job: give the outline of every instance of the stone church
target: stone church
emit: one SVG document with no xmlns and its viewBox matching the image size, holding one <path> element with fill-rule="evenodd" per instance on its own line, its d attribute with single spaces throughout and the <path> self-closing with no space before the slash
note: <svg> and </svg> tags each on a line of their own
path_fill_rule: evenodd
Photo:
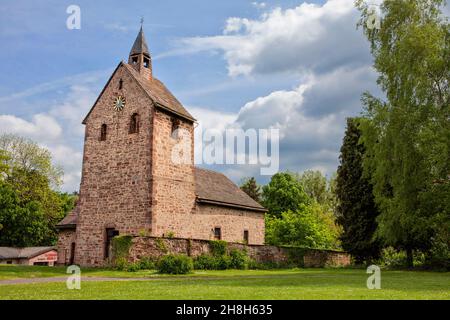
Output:
<svg viewBox="0 0 450 320">
<path fill-rule="evenodd" d="M 143 235 L 195 239 L 220 239 L 231 242 L 244 242 L 250 244 L 264 244 L 264 214 L 266 210 L 243 192 L 223 174 L 194 167 L 194 128 L 196 121 L 193 117 L 152 72 L 152 59 L 141 27 L 128 58 L 128 62 L 120 62 L 84 120 L 85 132 L 83 161 L 79 200 L 75 209 L 59 223 L 58 264 L 78 264 L 84 266 L 101 266 L 109 259 L 111 238 L 118 235 Z M 190 158 L 180 165 L 171 160 L 172 149 L 180 138 L 177 134 L 182 129 L 187 135 Z"/>
</svg>

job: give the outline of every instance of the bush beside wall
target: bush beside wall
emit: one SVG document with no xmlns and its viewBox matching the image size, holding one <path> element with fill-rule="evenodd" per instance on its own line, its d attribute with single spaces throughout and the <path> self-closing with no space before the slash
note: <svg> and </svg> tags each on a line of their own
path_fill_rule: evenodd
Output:
<svg viewBox="0 0 450 320">
<path fill-rule="evenodd" d="M 145 257 L 150 257 L 155 261 L 168 254 L 182 254 L 192 257 L 197 269 L 208 270 L 222 268 L 245 268 L 245 264 L 249 268 L 262 268 L 267 269 L 273 266 L 278 268 L 295 267 L 305 267 L 346 266 L 350 265 L 350 255 L 344 252 L 325 250 L 308 249 L 293 247 L 285 247 L 258 245 L 247 245 L 239 243 L 228 243 L 223 241 L 174 238 L 162 238 L 146 236 L 135 236 L 132 240 L 132 244 L 129 253 L 128 262 L 133 263 L 138 261 Z M 246 262 L 242 261 L 242 257 L 237 251 L 246 253 Z M 217 257 L 227 256 L 224 258 L 218 258 L 214 259 L 210 256 Z"/>
<path fill-rule="evenodd" d="M 193 263 L 192 258 L 185 255 L 174 255 L 170 254 L 162 257 L 159 261 L 157 265 L 158 271 L 159 273 L 172 274 L 186 274 L 192 272 L 193 268 Z"/>
</svg>

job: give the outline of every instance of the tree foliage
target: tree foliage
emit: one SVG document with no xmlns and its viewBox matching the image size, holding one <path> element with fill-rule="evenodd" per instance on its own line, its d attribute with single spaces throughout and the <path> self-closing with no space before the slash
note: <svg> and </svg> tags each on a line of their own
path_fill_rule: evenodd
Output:
<svg viewBox="0 0 450 320">
<path fill-rule="evenodd" d="M 60 187 L 62 180 L 63 172 L 61 168 L 52 164 L 52 159 L 50 151 L 37 145 L 34 141 L 16 135 L 8 134 L 4 134 L 0 136 L 0 149 L 5 153 L 8 158 L 7 162 L 10 168 L 14 168 L 16 167 L 29 172 L 34 171 L 45 177 L 50 183 L 52 187 Z"/>
<path fill-rule="evenodd" d="M 255 178 L 251 176 L 251 178 L 244 179 L 244 180 L 240 187 L 242 191 L 243 191 L 258 203 L 261 203 L 261 188 L 257 183 Z"/>
<path fill-rule="evenodd" d="M 292 245 L 316 248 L 338 248 L 339 244 L 338 237 L 340 230 L 335 224 L 333 211 L 325 204 L 320 204 L 314 198 L 310 198 L 303 190 L 303 186 L 298 175 L 287 172 L 274 174 L 269 184 L 263 187 L 263 192 L 264 204 L 268 211 L 266 218 L 266 243 L 274 245 Z M 308 184 L 308 187 L 312 186 L 315 184 Z"/>
<path fill-rule="evenodd" d="M 363 140 L 367 150 L 364 160 L 365 175 L 370 176 L 374 187 L 375 200 L 381 212 L 379 217 L 377 234 L 385 243 L 407 251 L 408 263 L 412 267 L 413 250 L 429 250 L 435 245 L 434 240 L 440 238 L 436 226 L 448 222 L 450 215 L 448 198 L 450 178 L 450 92 L 449 88 L 450 76 L 450 28 L 448 20 L 444 20 L 440 8 L 444 1 L 437 0 L 385 1 L 381 6 L 382 22 L 380 30 L 371 29 L 364 23 L 369 17 L 369 11 L 363 0 L 357 0 L 357 6 L 362 13 L 361 24 L 371 44 L 371 50 L 374 57 L 374 66 L 379 74 L 378 82 L 386 97 L 385 102 L 367 93 L 363 96 L 366 122 L 362 122 Z"/>
<path fill-rule="evenodd" d="M 325 176 L 319 171 L 307 170 L 300 174 L 296 174 L 298 180 L 302 186 L 305 192 L 310 198 L 315 199 L 318 203 L 322 204 L 326 203 L 329 197 L 327 187 L 327 180 Z"/>
<path fill-rule="evenodd" d="M 9 159 L 6 152 L 5 151 L 0 149 L 0 181 L 4 179 L 8 175 L 9 171 L 9 167 L 8 162 Z"/>
<path fill-rule="evenodd" d="M 282 212 L 289 211 L 296 211 L 304 204 L 309 204 L 310 200 L 304 191 L 302 186 L 298 180 L 294 176 L 294 175 L 288 172 L 281 172 L 272 176 L 271 180 L 268 185 L 263 187 L 263 204 L 268 210 L 269 214 L 275 217 L 281 217 Z"/>
<path fill-rule="evenodd" d="M 336 212 L 336 200 L 335 191 L 336 175 L 334 174 L 327 180 L 326 176 L 317 170 L 307 170 L 300 174 L 295 174 L 295 176 L 302 186 L 304 190 L 308 197 L 319 204 L 323 206 L 323 208 L 329 210 L 335 214 Z"/>
<path fill-rule="evenodd" d="M 11 246 L 18 247 L 42 245 L 44 240 L 47 236 L 49 229 L 46 223 L 43 210 L 39 203 L 34 201 L 22 203 L 19 197 L 10 186 L 0 181 L 0 246 Z"/>
<path fill-rule="evenodd" d="M 379 241 L 375 240 L 374 236 L 377 226 L 376 219 L 379 214 L 374 201 L 373 190 L 372 185 L 367 177 L 363 176 L 363 157 L 365 150 L 364 146 L 360 142 L 361 133 L 359 129 L 359 119 L 353 118 L 347 119 L 347 127 L 340 153 L 340 164 L 337 171 L 336 188 L 336 194 L 338 201 L 337 210 L 338 216 L 337 221 L 343 228 L 341 239 L 343 249 L 349 252 L 354 256 L 357 263 L 368 262 L 373 259 L 378 258 L 380 253 L 380 246 Z"/>
<path fill-rule="evenodd" d="M 59 180 L 63 174 L 52 165 L 50 151 L 37 146 L 34 142 L 15 136 L 5 135 L 0 138 L 0 146 L 6 149 L 0 149 L 0 246 L 32 246 L 55 245 L 57 238 L 56 224 L 74 207 L 76 196 L 54 191 L 52 188 Z"/>
<path fill-rule="evenodd" d="M 330 217 L 325 216 L 320 205 L 316 203 L 307 206 L 303 205 L 295 212 L 290 210 L 282 213 L 281 218 L 270 216 L 266 216 L 266 243 L 273 245 L 291 245 L 312 248 L 337 249 L 337 245 L 338 229 L 331 227 L 335 224 L 332 219 L 327 221 Z"/>
</svg>

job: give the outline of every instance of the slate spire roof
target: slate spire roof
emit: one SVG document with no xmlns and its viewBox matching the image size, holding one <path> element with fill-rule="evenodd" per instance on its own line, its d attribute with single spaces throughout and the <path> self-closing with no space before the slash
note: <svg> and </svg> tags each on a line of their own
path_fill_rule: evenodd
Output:
<svg viewBox="0 0 450 320">
<path fill-rule="evenodd" d="M 139 32 L 136 38 L 132 48 L 130 52 L 130 55 L 143 54 L 149 56 L 150 56 L 150 54 L 142 26 L 142 24 Z"/>
</svg>

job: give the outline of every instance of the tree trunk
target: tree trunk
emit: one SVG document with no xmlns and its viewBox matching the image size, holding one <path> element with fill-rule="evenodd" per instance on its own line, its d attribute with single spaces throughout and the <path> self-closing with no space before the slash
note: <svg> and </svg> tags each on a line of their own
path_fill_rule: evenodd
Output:
<svg viewBox="0 0 450 320">
<path fill-rule="evenodd" d="M 407 254 L 406 260 L 408 261 L 406 261 L 408 269 L 409 268 L 413 268 L 413 250 L 411 248 L 407 248 L 406 251 L 406 256 Z"/>
</svg>

